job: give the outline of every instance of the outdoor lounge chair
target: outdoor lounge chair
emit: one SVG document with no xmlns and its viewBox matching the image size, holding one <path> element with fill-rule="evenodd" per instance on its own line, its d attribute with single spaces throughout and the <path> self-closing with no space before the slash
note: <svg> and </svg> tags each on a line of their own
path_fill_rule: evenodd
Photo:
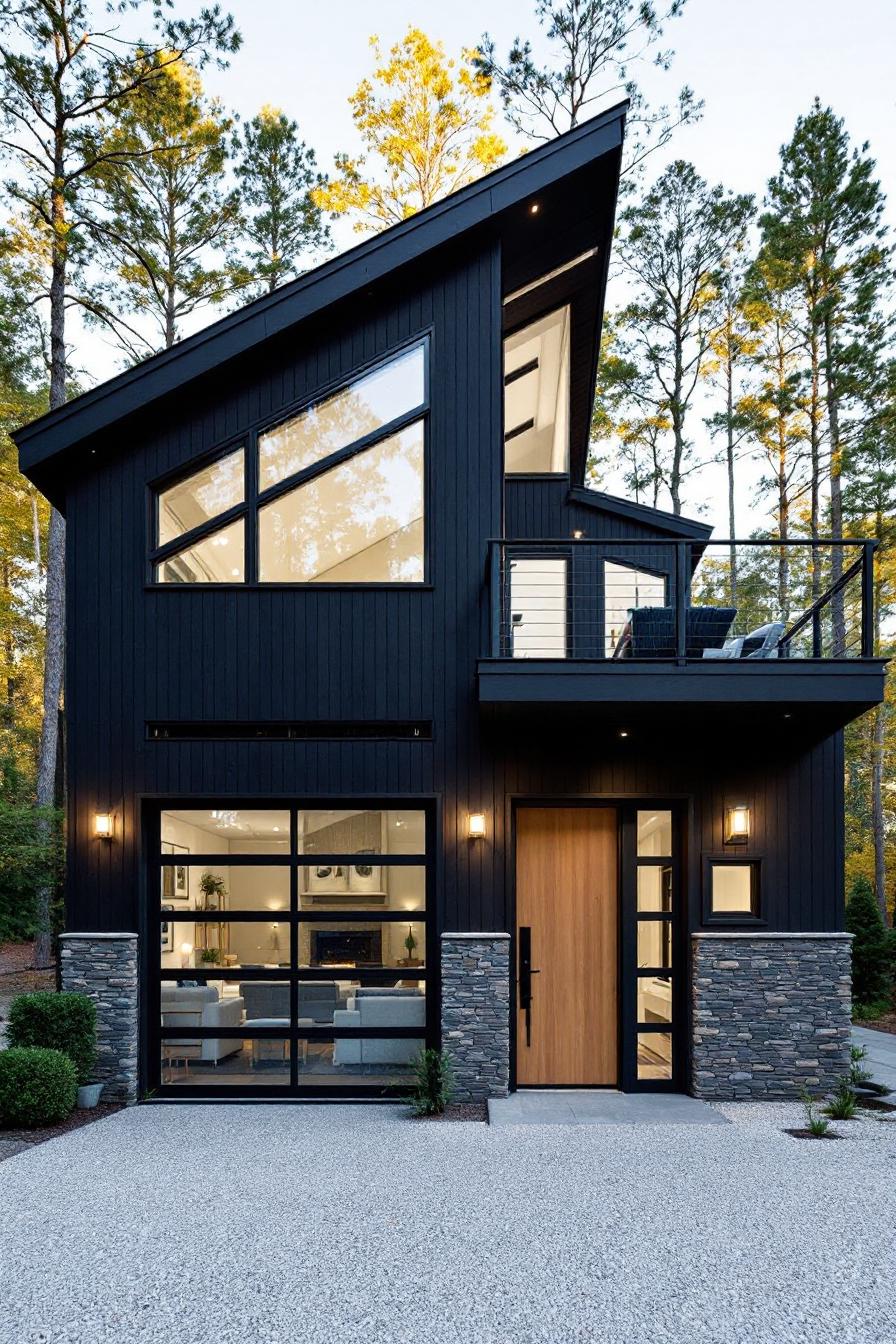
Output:
<svg viewBox="0 0 896 1344">
<path fill-rule="evenodd" d="M 614 657 L 669 659 L 676 657 L 675 609 L 671 607 L 644 607 L 631 609 L 629 621 L 630 639 L 626 649 L 618 646 Z M 714 607 L 694 607 L 686 609 L 686 657 L 699 658 L 708 650 L 721 650 L 736 614 L 736 608 Z"/>
</svg>

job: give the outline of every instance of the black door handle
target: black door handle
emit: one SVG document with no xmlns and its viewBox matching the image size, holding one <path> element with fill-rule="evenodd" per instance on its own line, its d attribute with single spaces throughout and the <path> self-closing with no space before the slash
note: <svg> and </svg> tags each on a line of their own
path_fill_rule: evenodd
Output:
<svg viewBox="0 0 896 1344">
<path fill-rule="evenodd" d="M 527 1047 L 531 1045 L 531 1028 L 532 976 L 541 972 L 531 966 L 531 926 L 520 926 L 519 933 L 518 951 L 519 955 L 519 1006 L 525 1011 L 526 1031 L 526 1043 Z"/>
</svg>

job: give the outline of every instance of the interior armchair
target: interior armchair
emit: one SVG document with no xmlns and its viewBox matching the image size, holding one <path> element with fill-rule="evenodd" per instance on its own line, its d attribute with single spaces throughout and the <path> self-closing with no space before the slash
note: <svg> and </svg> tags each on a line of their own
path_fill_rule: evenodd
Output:
<svg viewBox="0 0 896 1344">
<path fill-rule="evenodd" d="M 213 986 L 182 987 L 163 985 L 161 999 L 161 1027 L 234 1027 L 242 1025 L 244 1004 L 242 998 L 219 999 L 218 992 Z M 198 1038 L 194 1040 L 185 1039 L 177 1041 L 177 1048 L 187 1058 L 195 1058 L 205 1062 L 215 1063 L 241 1050 L 244 1042 L 238 1038 Z"/>
</svg>

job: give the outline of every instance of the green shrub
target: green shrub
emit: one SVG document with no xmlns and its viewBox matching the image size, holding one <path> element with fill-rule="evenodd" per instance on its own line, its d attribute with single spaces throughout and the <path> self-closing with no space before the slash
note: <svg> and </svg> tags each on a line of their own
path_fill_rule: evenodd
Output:
<svg viewBox="0 0 896 1344">
<path fill-rule="evenodd" d="M 852 985 L 854 1002 L 861 1005 L 889 999 L 892 989 L 892 974 L 887 934 L 871 883 L 864 876 L 857 876 L 853 881 L 846 906 L 846 929 L 853 934 L 852 953 Z"/>
<path fill-rule="evenodd" d="M 67 1054 L 55 1049 L 13 1047 L 0 1051 L 0 1128 L 32 1128 L 59 1123 L 70 1113 L 76 1102 L 78 1085 L 75 1066 Z"/>
<path fill-rule="evenodd" d="M 847 1079 L 841 1079 L 835 1092 L 825 1109 L 826 1114 L 834 1119 L 847 1120 L 854 1118 L 858 1109 L 858 1104 L 856 1095 Z"/>
<path fill-rule="evenodd" d="M 437 1050 L 427 1049 L 420 1052 L 414 1062 L 415 1087 L 410 1100 L 413 1114 L 419 1117 L 442 1114 L 453 1093 L 453 1076 L 450 1062 L 445 1054 Z"/>
<path fill-rule="evenodd" d="M 7 1035 L 8 1045 L 16 1047 L 38 1047 L 65 1052 L 75 1065 L 78 1084 L 89 1083 L 96 1056 L 96 1012 L 93 1000 L 86 995 L 78 993 L 41 991 L 18 996 L 11 1004 Z"/>
</svg>

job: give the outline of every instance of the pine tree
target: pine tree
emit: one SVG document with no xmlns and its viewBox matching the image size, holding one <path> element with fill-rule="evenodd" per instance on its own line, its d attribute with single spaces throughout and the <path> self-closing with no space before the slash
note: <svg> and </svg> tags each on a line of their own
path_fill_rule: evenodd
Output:
<svg viewBox="0 0 896 1344">
<path fill-rule="evenodd" d="M 266 106 L 233 138 L 242 207 L 242 226 L 239 241 L 243 262 L 255 291 L 270 292 L 305 269 L 306 258 L 329 247 L 329 231 L 312 193 L 326 184 L 317 169 L 314 151 L 299 138 L 298 125 L 277 108 Z"/>
<path fill-rule="evenodd" d="M 245 278 L 226 258 L 240 225 L 239 196 L 226 182 L 227 142 L 233 123 L 217 103 L 204 98 L 199 73 L 184 60 L 167 65 L 150 87 L 141 88 L 121 111 L 105 141 L 106 160 L 94 173 L 104 210 L 94 226 L 100 260 L 111 266 L 118 280 L 113 290 L 85 305 L 91 319 L 109 329 L 130 360 L 138 360 L 173 345 L 180 336 L 183 320 L 204 307 L 220 302 Z"/>
<path fill-rule="evenodd" d="M 887 325 L 881 314 L 892 277 L 891 249 L 884 220 L 884 198 L 867 145 L 853 149 L 842 120 L 816 99 L 809 114 L 798 119 L 792 138 L 782 149 L 780 172 L 770 181 L 761 222 L 764 251 L 778 264 L 791 270 L 794 284 L 802 288 L 805 328 L 812 350 L 811 378 L 822 380 L 829 453 L 830 526 L 834 538 L 843 536 L 843 464 L 851 441 L 861 430 L 862 389 L 878 361 L 875 348 Z M 833 598 L 834 648 L 845 648 L 844 601 L 840 593 Z M 841 576 L 844 561 L 839 547 L 832 548 L 831 580 L 835 583 Z M 817 509 L 818 481 L 813 482 L 813 500 Z M 820 454 L 813 465 L 820 470 Z"/>
<path fill-rule="evenodd" d="M 629 206 L 621 215 L 620 255 L 622 267 L 633 287 L 633 298 L 620 315 L 620 323 L 634 363 L 642 369 L 652 385 L 645 398 L 657 415 L 667 416 L 672 430 L 657 469 L 677 514 L 681 514 L 683 482 L 696 465 L 686 423 L 696 389 L 709 370 L 713 341 L 722 320 L 719 301 L 723 263 L 732 250 L 740 246 L 753 209 L 752 197 L 732 194 L 720 185 L 710 187 L 687 162 L 676 161 L 664 172 L 639 204 Z"/>
<path fill-rule="evenodd" d="M 893 989 L 887 935 L 871 884 L 865 877 L 858 876 L 853 881 L 846 904 L 845 922 L 847 931 L 853 935 L 852 950 L 852 970 L 853 1000 L 860 1005 L 870 1005 L 888 999 Z"/>
<path fill-rule="evenodd" d="M 486 33 L 474 60 L 477 70 L 498 88 L 507 119 L 518 134 L 536 141 L 548 141 L 625 96 L 629 100 L 623 182 L 631 179 L 648 154 L 666 145 L 677 127 L 699 120 L 703 105 L 686 85 L 680 90 L 674 107 L 649 108 L 639 90 L 633 72 L 649 64 L 667 70 L 674 53 L 660 45 L 668 22 L 680 16 L 687 0 L 667 0 L 663 5 L 644 0 L 535 0 L 535 19 L 541 30 L 538 46 L 546 44 L 552 59 L 543 66 L 536 62 L 532 41 L 516 37 L 505 60 L 498 59 L 496 41 Z"/>
</svg>

